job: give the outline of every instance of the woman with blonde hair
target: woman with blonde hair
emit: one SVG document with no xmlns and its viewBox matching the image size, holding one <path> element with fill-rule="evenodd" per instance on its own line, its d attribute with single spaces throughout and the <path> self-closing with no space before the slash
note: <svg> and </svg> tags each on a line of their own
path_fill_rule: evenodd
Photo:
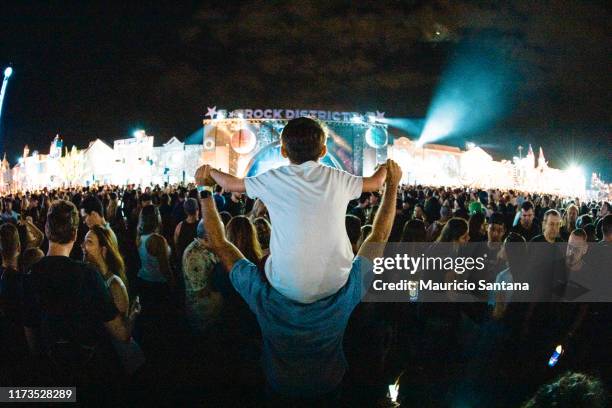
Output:
<svg viewBox="0 0 612 408">
<path fill-rule="evenodd" d="M 563 241 L 567 242 L 572 231 L 576 228 L 576 224 L 579 212 L 578 208 L 575 204 L 571 203 L 566 207 L 564 215 L 563 214 L 562 225 L 560 231 L 560 235 Z"/>
</svg>

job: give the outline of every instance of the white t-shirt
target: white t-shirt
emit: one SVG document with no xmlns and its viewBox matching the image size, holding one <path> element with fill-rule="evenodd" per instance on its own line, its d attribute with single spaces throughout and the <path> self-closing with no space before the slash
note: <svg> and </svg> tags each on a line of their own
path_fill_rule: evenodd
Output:
<svg viewBox="0 0 612 408">
<path fill-rule="evenodd" d="M 260 198 L 267 208 L 272 222 L 272 230 L 270 242 L 270 255 L 266 261 L 265 272 L 270 284 L 283 295 L 298 302 L 310 303 L 333 294 L 343 287 L 348 278 L 352 263 L 353 254 L 345 225 L 346 208 L 349 201 L 360 196 L 363 185 L 363 178 L 311 161 L 297 165 L 289 165 L 270 170 L 257 176 L 245 178 L 246 194 L 252 198 Z"/>
</svg>

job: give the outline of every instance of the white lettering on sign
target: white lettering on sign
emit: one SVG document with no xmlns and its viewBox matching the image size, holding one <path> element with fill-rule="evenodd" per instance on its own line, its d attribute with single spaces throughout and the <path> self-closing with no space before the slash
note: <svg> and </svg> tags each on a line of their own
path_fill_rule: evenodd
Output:
<svg viewBox="0 0 612 408">
<path fill-rule="evenodd" d="M 241 117 L 245 119 L 286 119 L 288 120 L 300 117 L 310 117 L 326 121 L 350 121 L 353 116 L 364 116 L 357 112 L 350 112 L 303 109 L 237 109 L 227 113 L 227 117 L 232 118 L 237 118 Z M 216 106 L 212 108 L 208 108 L 208 114 L 205 115 L 210 117 L 211 120 L 225 118 L 225 110 L 219 109 L 217 111 Z M 377 110 L 375 112 L 366 112 L 365 117 L 375 117 L 376 120 L 383 120 L 385 113 Z"/>
</svg>

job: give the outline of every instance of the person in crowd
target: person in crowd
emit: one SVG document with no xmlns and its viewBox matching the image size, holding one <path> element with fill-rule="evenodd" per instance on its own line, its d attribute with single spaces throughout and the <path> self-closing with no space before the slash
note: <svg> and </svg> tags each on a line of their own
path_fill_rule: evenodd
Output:
<svg viewBox="0 0 612 408">
<path fill-rule="evenodd" d="M 128 283 L 125 271 L 125 264 L 117 246 L 113 241 L 108 228 L 95 225 L 86 234 L 83 244 L 84 261 L 94 265 L 101 275 L 111 295 L 113 302 L 119 312 L 125 319 L 129 319 L 130 301 L 127 287 Z M 131 375 L 144 364 L 144 357 L 140 348 L 132 338 L 130 343 L 126 344 L 113 340 L 113 344 L 126 374 Z M 137 297 L 132 307 L 140 308 Z"/>
<path fill-rule="evenodd" d="M 3 208 L 0 214 L 0 220 L 3 222 L 11 222 L 16 224 L 20 218 L 19 214 L 13 210 L 13 200 L 9 198 L 3 199 Z"/>
<path fill-rule="evenodd" d="M 193 333 L 199 336 L 203 335 L 209 327 L 218 321 L 223 303 L 223 298 L 213 285 L 213 275 L 215 268 L 219 261 L 216 255 L 205 247 L 201 241 L 206 238 L 204 223 L 201 219 L 197 226 L 197 237 L 186 247 L 182 259 L 183 274 L 185 282 L 185 308 L 187 321 Z"/>
<path fill-rule="evenodd" d="M 539 226 L 537 222 L 534 218 L 535 211 L 533 205 L 530 201 L 525 201 L 521 204 L 520 211 L 519 222 L 513 227 L 511 232 L 517 233 L 521 235 L 529 242 L 535 237 L 540 234 L 540 230 Z"/>
<path fill-rule="evenodd" d="M 591 223 L 585 225 L 584 226 L 583 224 L 581 229 L 583 229 L 587 235 L 588 242 L 597 242 L 596 229 L 595 225 Z"/>
<path fill-rule="evenodd" d="M 424 210 L 427 220 L 431 223 L 435 222 L 440 216 L 441 205 L 439 199 L 434 194 L 434 189 L 429 189 L 426 194 L 426 199 L 424 203 Z"/>
<path fill-rule="evenodd" d="M 262 218 L 269 219 L 269 215 L 267 209 L 263 203 L 260 199 L 256 199 L 254 203 L 253 207 L 248 216 L 251 221 L 252 221 L 257 218 Z"/>
<path fill-rule="evenodd" d="M 258 240 L 260 244 L 262 251 L 263 258 L 264 262 L 267 257 L 270 253 L 269 247 L 272 228 L 268 219 L 264 218 L 256 218 L 252 221 L 257 231 Z"/>
<path fill-rule="evenodd" d="M 214 195 L 213 195 L 215 202 L 218 211 L 221 212 L 225 210 L 226 202 L 225 198 L 223 195 L 223 188 L 221 185 L 217 185 L 216 187 L 215 185 Z"/>
<path fill-rule="evenodd" d="M 289 159 L 290 165 L 270 170 L 257 176 L 242 179 L 223 173 L 208 166 L 201 167 L 196 174 L 196 181 L 200 184 L 209 184 L 212 178 L 227 191 L 246 192 L 252 198 L 260 198 L 267 207 L 274 227 L 270 244 L 271 253 L 265 267 L 267 277 L 273 287 L 284 295 L 302 303 L 314 302 L 338 291 L 347 282 L 354 255 L 344 227 L 344 218 L 348 202 L 363 193 L 378 190 L 384 182 L 385 167 L 381 166 L 371 177 L 358 177 L 323 165 L 317 162 L 327 154 L 326 134 L 320 123 L 310 118 L 302 117 L 289 121 L 281 133 L 281 154 Z M 309 208 L 299 218 L 294 216 L 295 210 Z M 317 253 L 319 258 L 314 261 L 311 254 Z M 314 267 L 319 265 L 326 265 L 325 269 Z"/>
<path fill-rule="evenodd" d="M 232 284 L 258 318 L 264 340 L 263 365 L 272 398 L 277 397 L 288 404 L 293 399 L 305 399 L 315 404 L 315 399 L 334 399 L 346 370 L 342 347 L 342 340 L 348 319 L 353 309 L 361 301 L 363 285 L 371 270 L 371 259 L 382 254 L 382 249 L 375 245 L 363 245 L 364 252 L 357 253 L 347 281 L 339 291 L 325 298 L 306 304 L 300 304 L 283 295 L 261 279 L 257 266 L 245 258 L 239 250 L 227 240 L 212 198 L 202 199 L 203 216 L 208 236 L 205 244 L 215 252 L 227 270 Z M 395 162 L 387 161 L 385 193 L 372 232 L 365 242 L 385 242 L 389 235 L 393 221 L 392 217 L 397 187 L 401 178 L 401 171 Z"/>
<path fill-rule="evenodd" d="M 122 216 L 119 205 L 119 199 L 117 193 L 113 191 L 108 194 L 108 203 L 105 208 L 105 218 L 111 226 L 116 223 L 118 218 Z"/>
<path fill-rule="evenodd" d="M 149 191 L 149 190 L 148 186 L 142 194 L 140 194 L 139 201 L 141 208 L 152 205 L 154 204 L 152 196 Z"/>
<path fill-rule="evenodd" d="M 427 241 L 431 242 L 435 241 L 438 237 L 442 229 L 446 223 L 451 217 L 451 209 L 447 206 L 441 206 L 440 211 L 439 218 L 434 221 L 430 225 L 427 229 Z"/>
<path fill-rule="evenodd" d="M 347 214 L 345 218 L 345 225 L 346 229 L 352 249 L 354 254 L 357 254 L 359 247 L 359 243 L 361 235 L 361 230 L 362 224 L 360 219 L 357 215 Z"/>
<path fill-rule="evenodd" d="M 493 212 L 489 218 L 487 226 L 487 243 L 490 249 L 499 249 L 500 245 L 499 244 L 503 241 L 506 234 L 505 220 L 503 214 L 498 212 Z"/>
<path fill-rule="evenodd" d="M 177 223 L 174 221 L 173 210 L 171 203 L 171 196 L 167 193 L 163 193 L 160 198 L 160 204 L 158 208 L 160 213 L 162 228 L 161 235 L 169 242 L 174 242 L 174 233 L 176 229 Z"/>
<path fill-rule="evenodd" d="M 422 220 L 417 218 L 418 219 L 409 220 L 405 225 L 402 233 L 401 242 L 410 242 L 408 243 L 417 242 L 426 242 L 426 234 L 425 225 Z"/>
<path fill-rule="evenodd" d="M 135 307 L 126 317 L 117 310 L 99 272 L 94 268 L 82 262 L 71 259 L 69 255 L 76 239 L 79 220 L 77 206 L 61 199 L 51 204 L 47 217 L 45 231 L 50 244 L 47 255 L 33 266 L 24 279 L 24 318 L 25 334 L 32 354 L 43 357 L 44 366 L 49 370 L 39 370 L 39 374 L 46 374 L 51 377 L 39 379 L 43 383 L 50 380 L 61 383 L 65 382 L 81 386 L 80 397 L 82 402 L 94 396 L 89 386 L 105 385 L 108 392 L 112 390 L 118 366 L 108 338 L 127 343 L 131 340 L 131 328 L 139 310 Z"/>
<path fill-rule="evenodd" d="M 24 274 L 18 265 L 18 260 L 21 250 L 17 228 L 11 223 L 5 223 L 0 228 L 0 250 L 2 258 L 2 264 L 0 268 L 0 321 L 6 318 L 6 324 L 2 329 L 3 333 L 0 333 L 0 339 L 4 340 L 3 361 L 12 373 L 11 378 L 17 381 L 20 362 L 27 354 L 27 348 L 23 328 L 23 280 Z"/>
<path fill-rule="evenodd" d="M 240 250 L 249 261 L 259 266 L 263 272 L 263 266 L 261 263 L 263 257 L 263 253 L 258 239 L 257 232 L 252 222 L 245 216 L 234 216 L 230 221 L 226 227 L 227 239 Z"/>
<path fill-rule="evenodd" d="M 436 241 L 437 242 L 464 244 L 468 242 L 470 238 L 469 234 L 469 230 L 468 223 L 463 219 L 454 217 L 450 219 L 442 230 L 440 235 Z"/>
<path fill-rule="evenodd" d="M 229 199 L 226 200 L 225 210 L 230 213 L 232 217 L 243 215 L 245 214 L 246 202 L 244 196 L 241 192 L 232 191 L 229 196 Z"/>
<path fill-rule="evenodd" d="M 118 310 L 122 315 L 127 316 L 129 311 L 129 299 L 128 292 L 126 287 L 128 283 L 125 271 L 125 264 L 117 246 L 114 242 L 110 231 L 108 228 L 98 225 L 94 225 L 88 232 L 85 237 L 83 244 L 84 261 L 93 265 L 97 268 L 110 292 L 114 303 Z"/>
<path fill-rule="evenodd" d="M 377 191 L 375 191 L 371 193 L 370 200 L 370 210 L 368 215 L 367 222 L 368 224 L 372 224 L 376 214 L 380 206 L 380 202 L 381 194 Z"/>
<path fill-rule="evenodd" d="M 229 212 L 225 211 L 221 211 L 220 214 L 221 219 L 225 227 L 229 223 L 232 218 L 232 216 Z"/>
<path fill-rule="evenodd" d="M 612 244 L 612 214 L 609 214 L 604 217 L 603 218 L 601 223 L 602 229 L 602 237 L 601 242 L 610 245 L 611 242 Z"/>
<path fill-rule="evenodd" d="M 181 262 L 185 248 L 196 238 L 196 231 L 199 219 L 199 208 L 197 200 L 193 198 L 189 198 L 185 200 L 183 205 L 186 216 L 185 220 L 181 221 L 176 227 L 174 234 L 174 245 L 175 251 L 174 255 L 178 263 L 182 263 Z"/>
<path fill-rule="evenodd" d="M 174 221 L 177 224 L 184 220 L 186 217 L 184 210 L 184 202 L 186 198 L 185 196 L 186 190 L 179 188 L 176 195 L 176 200 L 173 200 L 173 208 L 172 213 Z"/>
<path fill-rule="evenodd" d="M 423 205 L 419 203 L 415 205 L 413 213 L 413 219 L 418 219 L 424 222 L 426 226 L 429 226 L 429 224 Z"/>
<path fill-rule="evenodd" d="M 166 240 L 159 234 L 161 226 L 161 219 L 158 211 L 156 207 L 152 205 L 148 205 L 142 208 L 139 220 L 138 233 L 136 241 L 141 264 L 138 274 L 139 292 L 141 295 L 143 307 L 154 309 L 158 307 L 160 300 L 169 299 L 171 289 L 175 287 L 175 279 L 170 267 L 170 248 Z"/>
<path fill-rule="evenodd" d="M 367 219 L 367 212 L 370 205 L 370 200 L 371 194 L 368 192 L 363 192 L 359 197 L 357 205 L 352 209 L 351 208 L 350 214 L 359 218 L 361 226 L 365 224 Z"/>
<path fill-rule="evenodd" d="M 601 240 L 603 236 L 602 231 L 602 222 L 604 218 L 608 215 L 612 213 L 611 210 L 611 204 L 607 201 L 602 201 L 600 209 L 597 215 L 596 227 L 596 231 L 598 240 Z"/>
<path fill-rule="evenodd" d="M 578 216 L 579 211 L 577 206 L 573 204 L 569 204 L 566 208 L 563 217 L 562 224 L 560 232 L 560 236 L 563 241 L 567 242 L 571 233 L 576 227 L 576 223 Z"/>
<path fill-rule="evenodd" d="M 527 258 L 527 248 L 526 241 L 521 235 L 512 232 L 504 239 L 500 257 L 506 267 L 496 275 L 495 282 L 500 283 L 505 282 L 510 284 L 516 282 L 521 282 L 527 277 L 523 275 Z M 493 307 L 492 316 L 496 319 L 500 319 L 504 317 L 507 308 L 512 299 L 513 291 L 497 291 L 489 293 L 489 305 Z"/>
<path fill-rule="evenodd" d="M 111 237 L 114 241 L 116 246 L 118 243 L 117 237 L 104 217 L 104 212 L 102 202 L 94 195 L 88 195 L 81 203 L 81 215 L 85 224 L 91 229 L 93 226 L 97 225 L 105 227 L 110 231 Z"/>
<path fill-rule="evenodd" d="M 553 209 L 549 209 L 544 215 L 543 222 L 543 233 L 532 238 L 529 242 L 540 242 L 559 243 L 564 241 L 560 238 L 561 217 L 558 211 Z"/>
<path fill-rule="evenodd" d="M 485 232 L 485 216 L 482 211 L 476 211 L 471 214 L 468 222 L 469 228 L 470 242 L 483 242 L 487 240 L 487 236 Z"/>
<path fill-rule="evenodd" d="M 491 214 L 487 227 L 487 241 L 485 250 L 487 269 L 487 279 L 496 276 L 500 272 L 503 260 L 500 257 L 501 244 L 504 240 L 506 233 L 505 219 L 503 213 L 495 212 Z"/>
<path fill-rule="evenodd" d="M 41 210 L 39 206 L 39 198 L 37 194 L 32 194 L 27 201 L 27 206 L 22 213 L 22 217 L 25 218 L 29 217 L 29 219 L 32 223 L 38 227 L 42 228 L 41 223 Z"/>
</svg>

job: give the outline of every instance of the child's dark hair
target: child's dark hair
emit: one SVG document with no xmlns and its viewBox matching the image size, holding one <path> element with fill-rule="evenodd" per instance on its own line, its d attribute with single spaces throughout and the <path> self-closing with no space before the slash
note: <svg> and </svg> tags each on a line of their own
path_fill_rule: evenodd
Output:
<svg viewBox="0 0 612 408">
<path fill-rule="evenodd" d="M 288 157 L 291 162 L 295 164 L 301 164 L 308 161 L 317 161 L 320 157 L 321 153 L 326 141 L 326 135 L 324 130 L 318 122 L 310 118 L 305 117 L 301 117 L 289 121 L 282 131 L 281 140 Z"/>
</svg>

